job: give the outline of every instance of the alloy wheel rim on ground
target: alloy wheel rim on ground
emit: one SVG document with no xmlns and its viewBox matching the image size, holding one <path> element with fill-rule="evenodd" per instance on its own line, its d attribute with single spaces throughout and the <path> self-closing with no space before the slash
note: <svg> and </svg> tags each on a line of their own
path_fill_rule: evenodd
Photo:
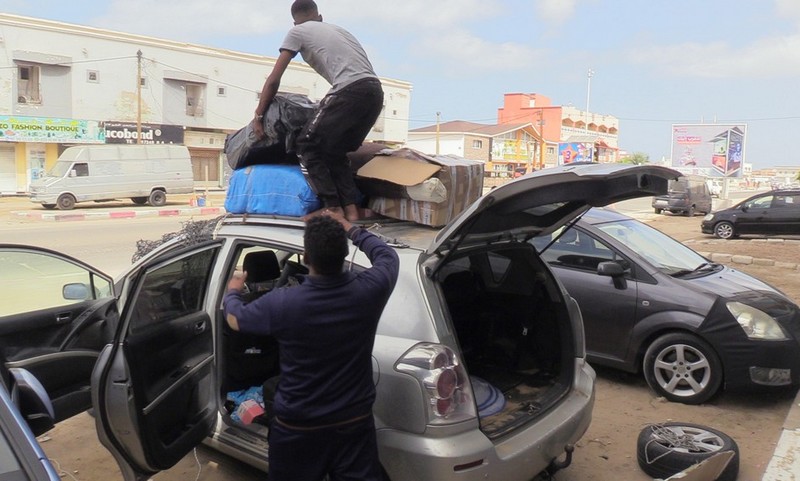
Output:
<svg viewBox="0 0 800 481">
<path fill-rule="evenodd" d="M 693 396 L 708 388 L 711 378 L 711 369 L 709 361 L 701 351 L 687 344 L 675 344 L 666 347 L 658 353 L 653 366 L 654 376 L 661 388 L 673 395 L 683 397 Z"/>
<path fill-rule="evenodd" d="M 677 425 L 663 426 L 663 428 L 671 431 L 674 436 L 678 438 L 680 442 L 676 444 L 674 439 L 663 440 L 656 436 L 653 441 L 670 448 L 674 451 L 687 453 L 692 452 L 700 452 L 713 453 L 722 449 L 724 445 L 724 440 L 716 434 L 707 430 L 698 427 Z"/>
</svg>

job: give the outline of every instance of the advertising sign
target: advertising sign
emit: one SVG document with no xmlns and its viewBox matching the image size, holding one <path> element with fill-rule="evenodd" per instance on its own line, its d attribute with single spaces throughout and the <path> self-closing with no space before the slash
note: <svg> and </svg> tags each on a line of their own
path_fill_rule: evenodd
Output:
<svg viewBox="0 0 800 481">
<path fill-rule="evenodd" d="M 182 126 L 153 124 L 143 123 L 141 126 L 142 139 L 141 144 L 184 144 L 184 130 Z M 137 144 L 138 131 L 136 122 L 118 122 L 104 121 L 106 143 L 113 144 Z"/>
<path fill-rule="evenodd" d="M 746 133 L 746 125 L 742 124 L 735 125 L 713 124 L 673 124 L 672 129 L 672 167 L 693 168 L 696 173 L 714 177 L 738 177 L 742 176 L 744 157 Z"/>
<path fill-rule="evenodd" d="M 560 143 L 559 148 L 558 161 L 559 165 L 569 164 L 575 162 L 589 162 L 593 161 L 593 144 L 589 143 L 575 142 L 570 143 Z"/>
<path fill-rule="evenodd" d="M 96 121 L 84 120 L 14 116 L 0 116 L 0 141 L 14 142 L 47 143 L 105 143 L 105 133 L 100 122 Z"/>
</svg>

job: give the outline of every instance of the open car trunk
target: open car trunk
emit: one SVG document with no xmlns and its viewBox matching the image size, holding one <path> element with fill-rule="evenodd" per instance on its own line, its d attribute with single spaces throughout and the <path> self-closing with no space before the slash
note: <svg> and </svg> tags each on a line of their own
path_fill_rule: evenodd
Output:
<svg viewBox="0 0 800 481">
<path fill-rule="evenodd" d="M 500 246 L 476 249 L 454 257 L 438 271 L 437 275 L 474 392 L 482 431 L 491 439 L 504 435 L 532 421 L 558 402 L 569 391 L 573 375 L 575 354 L 572 329 L 564 300 L 556 282 L 528 241 Z"/>
</svg>

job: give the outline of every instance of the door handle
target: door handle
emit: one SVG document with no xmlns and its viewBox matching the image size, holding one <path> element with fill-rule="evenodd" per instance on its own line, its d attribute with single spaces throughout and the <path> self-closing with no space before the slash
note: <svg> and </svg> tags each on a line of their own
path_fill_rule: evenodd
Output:
<svg viewBox="0 0 800 481">
<path fill-rule="evenodd" d="M 72 317 L 71 313 L 61 313 L 56 315 L 56 323 L 59 324 L 69 323 L 71 321 Z"/>
<path fill-rule="evenodd" d="M 201 322 L 197 322 L 194 326 L 194 332 L 197 334 L 202 333 L 205 329 L 205 322 L 203 321 L 199 321 Z"/>
</svg>

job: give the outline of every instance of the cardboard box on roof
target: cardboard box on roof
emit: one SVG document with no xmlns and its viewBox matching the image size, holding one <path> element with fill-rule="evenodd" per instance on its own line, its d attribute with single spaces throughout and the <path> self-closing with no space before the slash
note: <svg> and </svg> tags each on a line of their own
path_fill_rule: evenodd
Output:
<svg viewBox="0 0 800 481">
<path fill-rule="evenodd" d="M 357 171 L 359 188 L 370 197 L 369 206 L 375 212 L 390 217 L 436 227 L 444 226 L 482 195 L 484 167 L 481 162 L 450 155 L 429 156 L 410 149 L 405 148 L 392 151 L 382 151 Z"/>
</svg>

